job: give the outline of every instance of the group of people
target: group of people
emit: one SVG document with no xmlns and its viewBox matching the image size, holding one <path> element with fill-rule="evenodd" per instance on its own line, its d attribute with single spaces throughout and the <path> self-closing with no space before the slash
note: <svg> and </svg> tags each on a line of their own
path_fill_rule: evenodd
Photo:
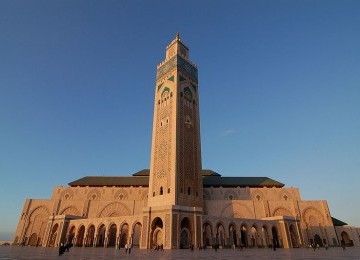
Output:
<svg viewBox="0 0 360 260">
<path fill-rule="evenodd" d="M 128 244 L 129 243 L 125 244 L 125 253 L 128 254 L 126 253 L 131 254 L 132 245 L 130 243 Z"/>
<path fill-rule="evenodd" d="M 314 252 L 317 248 L 319 251 L 320 247 L 320 244 L 318 243 L 313 244 L 315 243 L 313 243 L 309 246 L 311 246 L 312 249 L 313 247 Z M 329 247 L 330 246 L 326 243 L 324 243 L 324 247 L 327 251 Z"/>
<path fill-rule="evenodd" d="M 154 251 L 164 251 L 163 246 L 163 244 L 159 245 L 154 246 Z"/>
<path fill-rule="evenodd" d="M 65 251 L 68 252 L 69 252 L 70 248 L 74 245 L 71 243 L 66 243 L 65 246 L 62 242 L 59 247 L 59 256 L 63 255 Z"/>
</svg>

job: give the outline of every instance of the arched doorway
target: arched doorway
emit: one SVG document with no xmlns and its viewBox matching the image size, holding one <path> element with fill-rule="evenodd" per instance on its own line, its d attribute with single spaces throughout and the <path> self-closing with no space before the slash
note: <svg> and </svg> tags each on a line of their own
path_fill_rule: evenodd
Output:
<svg viewBox="0 0 360 260">
<path fill-rule="evenodd" d="M 225 246 L 225 231 L 224 226 L 220 223 L 217 224 L 216 233 L 216 244 L 223 247 Z"/>
<path fill-rule="evenodd" d="M 29 246 L 37 246 L 37 241 L 38 237 L 36 233 L 33 233 L 30 237 L 28 243 Z"/>
<path fill-rule="evenodd" d="M 90 225 L 88 229 L 87 235 L 87 239 L 86 246 L 90 246 L 88 247 L 94 246 L 94 239 L 95 231 L 95 227 L 94 225 Z"/>
<path fill-rule="evenodd" d="M 120 239 L 120 247 L 125 247 L 125 246 L 128 242 L 129 225 L 126 223 L 122 225 Z"/>
<path fill-rule="evenodd" d="M 208 246 L 212 246 L 212 242 L 213 238 L 212 229 L 209 223 L 204 223 L 203 226 L 203 245 L 204 247 Z"/>
<path fill-rule="evenodd" d="M 261 246 L 261 244 L 259 240 L 259 238 L 258 229 L 256 225 L 253 225 L 251 228 L 251 247 L 257 247 Z"/>
<path fill-rule="evenodd" d="M 181 222 L 180 243 L 180 248 L 188 248 L 190 247 L 192 243 L 191 238 L 191 227 L 189 218 L 185 217 Z"/>
<path fill-rule="evenodd" d="M 80 247 L 83 246 L 84 235 L 85 231 L 85 226 L 82 225 L 78 230 L 76 238 L 76 246 Z"/>
<path fill-rule="evenodd" d="M 69 229 L 69 233 L 68 234 L 66 243 L 71 244 L 73 244 L 73 240 L 75 236 L 76 229 L 75 226 L 73 226 Z"/>
<path fill-rule="evenodd" d="M 240 229 L 241 237 L 241 245 L 245 247 L 248 247 L 248 240 L 247 227 L 244 225 L 242 225 Z"/>
<path fill-rule="evenodd" d="M 137 222 L 134 227 L 133 230 L 132 246 L 134 247 L 138 247 L 140 246 L 141 236 L 142 225 L 138 222 Z"/>
<path fill-rule="evenodd" d="M 268 230 L 266 226 L 263 226 L 262 229 L 263 239 L 264 245 L 265 247 L 270 245 L 271 244 L 270 241 Z"/>
<path fill-rule="evenodd" d="M 157 217 L 153 220 L 151 227 L 151 246 L 152 248 L 158 245 L 160 246 L 164 244 L 163 226 L 163 222 L 161 218 Z"/>
<path fill-rule="evenodd" d="M 346 247 L 350 247 L 354 246 L 353 240 L 351 240 L 347 232 L 343 231 L 342 233 L 341 231 L 341 237 L 344 242 Z"/>
<path fill-rule="evenodd" d="M 229 242 L 230 246 L 236 245 L 235 246 L 236 248 L 237 244 L 237 239 L 236 228 L 235 224 L 230 224 L 229 229 Z"/>
<path fill-rule="evenodd" d="M 116 224 L 112 224 L 109 228 L 108 245 L 108 247 L 115 247 L 116 241 L 117 230 L 117 226 Z"/>
<path fill-rule="evenodd" d="M 56 237 L 57 239 L 58 229 L 59 225 L 57 224 L 55 224 L 52 229 L 51 232 L 50 236 L 49 247 L 54 247 L 58 245 L 55 245 Z"/>
<path fill-rule="evenodd" d="M 36 242 L 32 239 L 32 243 L 35 243 L 35 245 L 40 246 L 42 245 L 42 239 L 45 235 L 45 231 L 47 228 L 49 217 L 50 214 L 48 209 L 44 206 L 40 206 L 35 209 L 31 212 L 26 225 L 23 236 L 22 237 L 20 243 L 24 243 L 24 245 L 29 245 L 29 241 L 31 236 L 35 233 L 37 237 Z M 50 237 L 52 229 L 50 229 L 46 235 L 47 237 L 48 235 L 47 242 L 48 244 L 49 242 L 51 237 Z"/>
<path fill-rule="evenodd" d="M 102 247 L 104 246 L 105 238 L 106 228 L 104 224 L 103 224 L 98 228 L 97 243 L 97 247 Z"/>
<path fill-rule="evenodd" d="M 294 225 L 292 223 L 289 227 L 290 236 L 292 247 L 295 248 L 299 247 L 299 246 L 298 234 Z"/>
<path fill-rule="evenodd" d="M 315 234 L 314 239 L 315 246 L 316 245 L 320 245 L 318 246 L 323 247 L 323 242 L 320 236 L 321 235 Z"/>
<path fill-rule="evenodd" d="M 272 241 L 273 239 L 272 243 L 276 248 L 280 248 L 280 244 L 278 234 L 276 227 L 272 227 L 272 237 L 273 237 Z"/>
</svg>

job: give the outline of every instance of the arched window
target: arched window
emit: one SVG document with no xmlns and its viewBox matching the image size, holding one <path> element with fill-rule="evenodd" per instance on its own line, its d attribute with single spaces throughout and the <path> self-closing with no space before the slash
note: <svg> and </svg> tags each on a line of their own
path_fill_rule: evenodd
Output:
<svg viewBox="0 0 360 260">
<path fill-rule="evenodd" d="M 160 195 L 163 195 L 163 187 L 160 187 Z"/>
</svg>

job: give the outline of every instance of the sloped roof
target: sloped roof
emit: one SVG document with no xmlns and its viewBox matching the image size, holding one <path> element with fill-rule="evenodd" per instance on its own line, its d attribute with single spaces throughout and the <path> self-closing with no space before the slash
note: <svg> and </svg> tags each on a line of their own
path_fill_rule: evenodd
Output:
<svg viewBox="0 0 360 260">
<path fill-rule="evenodd" d="M 278 187 L 282 187 L 285 185 L 284 184 L 267 177 L 204 177 L 203 180 L 203 186 L 206 187 L 221 187 L 219 186 L 226 187 Z"/>
<path fill-rule="evenodd" d="M 218 177 L 222 176 L 218 173 L 214 171 L 206 169 L 202 169 L 204 170 L 201 170 L 202 174 L 203 177 L 208 176 L 220 176 Z"/>
<path fill-rule="evenodd" d="M 203 180 L 203 187 L 221 187 L 266 187 L 282 187 L 285 185 L 270 178 L 264 177 L 221 177 L 221 175 L 213 171 L 209 170 L 202 170 Z M 87 176 L 74 181 L 69 183 L 69 186 L 90 186 L 94 187 L 109 186 L 141 186 L 148 187 L 149 183 L 149 169 L 144 169 L 130 176 Z"/>
<path fill-rule="evenodd" d="M 332 220 L 334 226 L 343 226 L 348 225 L 348 224 L 340 220 L 333 217 L 332 218 L 331 216 Z"/>
<path fill-rule="evenodd" d="M 202 176 L 221 176 L 220 174 L 214 171 L 206 169 L 202 169 L 204 170 L 201 170 L 202 174 Z M 134 176 L 149 176 L 150 174 L 150 170 L 148 169 L 145 169 L 141 170 L 131 175 Z"/>
<path fill-rule="evenodd" d="M 150 170 L 148 169 L 145 169 L 141 170 L 131 175 L 134 176 L 149 176 L 150 172 Z"/>
<path fill-rule="evenodd" d="M 87 176 L 85 177 L 84 177 L 69 183 L 69 186 L 98 186 L 96 187 L 103 186 L 143 186 L 147 187 L 149 182 L 149 177 L 147 176 L 142 176 L 134 177 L 130 176 L 126 177 L 114 176 Z"/>
</svg>

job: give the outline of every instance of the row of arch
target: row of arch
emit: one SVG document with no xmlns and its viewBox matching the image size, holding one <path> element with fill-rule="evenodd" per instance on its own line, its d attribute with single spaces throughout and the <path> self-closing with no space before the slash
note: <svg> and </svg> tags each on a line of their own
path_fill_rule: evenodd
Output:
<svg viewBox="0 0 360 260">
<path fill-rule="evenodd" d="M 139 247 L 141 239 L 142 231 L 142 224 L 139 222 L 135 222 L 131 227 L 126 222 L 120 225 L 113 223 L 106 225 L 102 223 L 96 226 L 94 224 L 90 224 L 86 226 L 83 224 L 77 225 L 71 225 L 68 229 L 66 237 L 64 243 L 71 243 L 75 246 L 80 247 L 124 247 L 126 243 L 131 243 L 135 247 Z M 49 242 L 48 246 L 57 246 L 56 241 L 58 241 L 59 231 L 59 225 L 55 224 L 52 228 Z"/>
<path fill-rule="evenodd" d="M 208 221 L 203 224 L 203 246 L 215 246 L 228 247 L 232 246 L 251 247 L 267 247 L 275 245 L 277 247 L 282 247 L 282 239 L 276 225 L 269 227 L 265 224 L 261 226 L 256 224 L 248 225 L 244 223 L 238 228 L 235 223 L 231 223 L 225 227 L 225 223 L 219 222 L 215 225 Z M 289 229 L 290 233 L 293 238 L 292 244 L 294 248 L 295 247 L 299 246 L 299 235 L 296 228 L 294 224 L 290 224 Z"/>
</svg>

